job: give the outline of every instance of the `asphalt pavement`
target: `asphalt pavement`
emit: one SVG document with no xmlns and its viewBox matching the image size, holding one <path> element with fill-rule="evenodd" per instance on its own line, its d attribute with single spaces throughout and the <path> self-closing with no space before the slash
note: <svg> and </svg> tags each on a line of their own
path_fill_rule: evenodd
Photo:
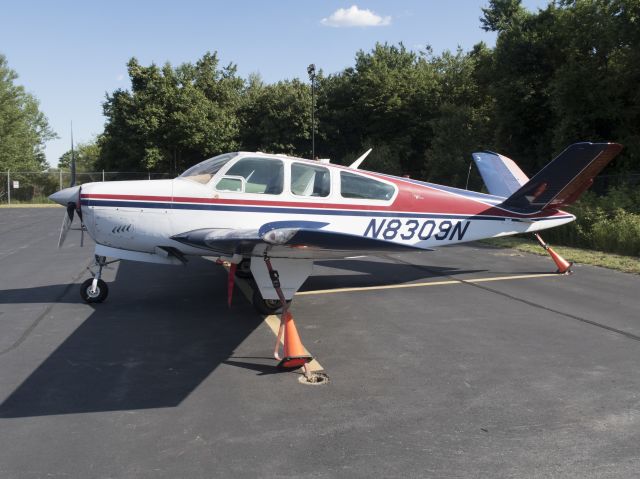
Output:
<svg viewBox="0 0 640 479">
<path fill-rule="evenodd" d="M 640 466 L 640 277 L 577 264 L 572 276 L 546 275 L 555 269 L 549 258 L 473 244 L 422 253 L 318 262 L 292 307 L 301 338 L 331 379 L 324 385 L 302 385 L 299 372 L 279 372 L 271 356 L 275 335 L 238 289 L 231 310 L 226 305 L 226 270 L 205 259 L 193 258 L 186 267 L 123 262 L 104 272 L 111 293 L 103 305 L 83 304 L 78 291 L 94 252 L 91 241 L 79 248 L 79 232 L 71 232 L 63 249 L 56 249 L 63 208 L 0 209 L 0 478 L 126 478 L 297 477 L 572 478 L 637 478 Z"/>
</svg>

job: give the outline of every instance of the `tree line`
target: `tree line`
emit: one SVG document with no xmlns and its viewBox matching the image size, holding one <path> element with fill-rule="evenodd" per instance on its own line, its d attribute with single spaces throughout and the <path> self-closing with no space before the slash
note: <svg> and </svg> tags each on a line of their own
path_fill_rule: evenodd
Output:
<svg viewBox="0 0 640 479">
<path fill-rule="evenodd" d="M 494 49 L 481 42 L 468 51 L 458 50 L 435 55 L 430 48 L 415 52 L 400 44 L 377 44 L 372 50 L 356 52 L 354 65 L 334 74 L 318 73 L 316 80 L 315 125 L 316 155 L 340 163 L 349 163 L 368 148 L 373 148 L 365 168 L 465 187 L 471 152 L 479 150 L 498 151 L 514 159 L 531 176 L 569 144 L 578 141 L 618 141 L 627 148 L 609 169 L 611 173 L 637 172 L 640 156 L 640 4 L 638 0 L 556 0 L 534 13 L 524 8 L 519 0 L 490 0 L 479 18 L 481 29 L 498 33 Z M 311 88 L 309 82 L 296 79 L 267 84 L 256 74 L 241 79 L 234 64 L 221 65 L 216 53 L 207 53 L 194 63 L 142 66 L 134 57 L 127 63 L 131 89 L 119 89 L 107 95 L 104 105 L 105 128 L 95 141 L 78 147 L 81 168 L 128 171 L 179 172 L 201 160 L 228 151 L 242 150 L 284 153 L 304 157 L 311 157 Z M 481 188 L 480 178 L 474 174 L 469 188 Z M 40 125 L 42 142 L 52 133 Z M 61 160 L 61 166 L 68 164 L 68 152 Z"/>
<path fill-rule="evenodd" d="M 56 137 L 55 133 L 51 129 L 45 116 L 39 109 L 38 100 L 31 94 L 25 91 L 24 87 L 15 83 L 19 75 L 11 69 L 5 56 L 0 53 L 0 171 L 14 170 L 31 171 L 39 171 L 46 168 L 47 164 L 44 152 L 44 147 L 47 141 Z"/>
</svg>

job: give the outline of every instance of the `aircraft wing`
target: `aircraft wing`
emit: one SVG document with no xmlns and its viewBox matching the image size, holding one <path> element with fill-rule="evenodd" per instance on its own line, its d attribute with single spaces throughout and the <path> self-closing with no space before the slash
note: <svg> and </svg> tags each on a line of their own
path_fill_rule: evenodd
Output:
<svg viewBox="0 0 640 479">
<path fill-rule="evenodd" d="M 231 256 L 235 254 L 250 255 L 261 255 L 267 248 L 271 257 L 290 258 L 335 258 L 346 257 L 364 253 L 425 251 L 422 249 L 373 238 L 322 230 L 327 223 L 304 221 L 293 222 L 289 221 L 266 223 L 260 229 L 252 230 L 209 228 L 199 229 L 175 235 L 171 239 L 188 245 L 213 251 L 225 256 Z"/>
</svg>

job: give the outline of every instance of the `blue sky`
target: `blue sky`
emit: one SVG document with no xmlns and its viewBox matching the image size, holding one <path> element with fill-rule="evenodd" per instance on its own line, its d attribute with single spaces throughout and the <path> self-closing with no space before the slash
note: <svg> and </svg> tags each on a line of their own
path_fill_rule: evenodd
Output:
<svg viewBox="0 0 640 479">
<path fill-rule="evenodd" d="M 0 31 L 0 51 L 19 76 L 18 82 L 41 101 L 41 109 L 60 138 L 49 142 L 46 151 L 48 163 L 55 166 L 60 155 L 69 149 L 70 124 L 73 120 L 75 141 L 86 142 L 103 130 L 102 104 L 106 93 L 129 86 L 126 70 L 126 62 L 134 55 L 142 64 L 170 62 L 174 65 L 197 60 L 207 51 L 217 51 L 223 64 L 235 62 L 242 77 L 257 71 L 267 83 L 294 77 L 306 78 L 306 66 L 313 62 L 327 74 L 337 72 L 353 64 L 356 50 L 370 50 L 377 42 L 402 43 L 413 50 L 430 43 L 436 53 L 461 47 L 467 50 L 480 41 L 494 46 L 495 35 L 481 30 L 479 24 L 480 10 L 489 0 L 458 0 L 332 1 L 292 0 L 180 1 L 58 1 L 54 2 L 22 0 L 18 2 L 6 2 L 2 8 L 2 27 Z M 523 5 L 532 10 L 545 7 L 547 0 L 524 0 Z"/>
</svg>

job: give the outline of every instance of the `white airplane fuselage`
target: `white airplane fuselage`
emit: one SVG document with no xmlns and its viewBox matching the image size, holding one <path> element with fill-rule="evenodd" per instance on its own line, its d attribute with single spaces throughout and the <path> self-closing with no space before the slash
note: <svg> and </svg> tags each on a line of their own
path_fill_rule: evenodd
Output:
<svg viewBox="0 0 640 479">
<path fill-rule="evenodd" d="M 339 171 L 344 168 L 327 165 L 332 174 L 332 192 L 326 197 L 300 197 L 286 190 L 277 195 L 217 191 L 213 186 L 216 176 L 206 185 L 188 179 L 123 181 L 84 184 L 81 188 L 81 210 L 87 231 L 97 244 L 118 249 L 155 254 L 158 247 L 176 248 L 186 255 L 211 255 L 210 251 L 183 244 L 171 239 L 174 235 L 203 228 L 215 228 L 233 230 L 256 230 L 266 223 L 287 221 L 325 223 L 324 230 L 368 237 L 423 249 L 428 249 L 486 238 L 538 231 L 575 220 L 573 215 L 560 211 L 538 215 L 519 215 L 496 208 L 502 199 L 489 195 L 418 183 L 411 180 L 357 171 L 358 175 L 369 176 L 397 188 L 391 200 L 366 200 L 340 197 Z M 439 205 L 449 201 L 451 210 L 460 212 L 447 212 Z"/>
</svg>

